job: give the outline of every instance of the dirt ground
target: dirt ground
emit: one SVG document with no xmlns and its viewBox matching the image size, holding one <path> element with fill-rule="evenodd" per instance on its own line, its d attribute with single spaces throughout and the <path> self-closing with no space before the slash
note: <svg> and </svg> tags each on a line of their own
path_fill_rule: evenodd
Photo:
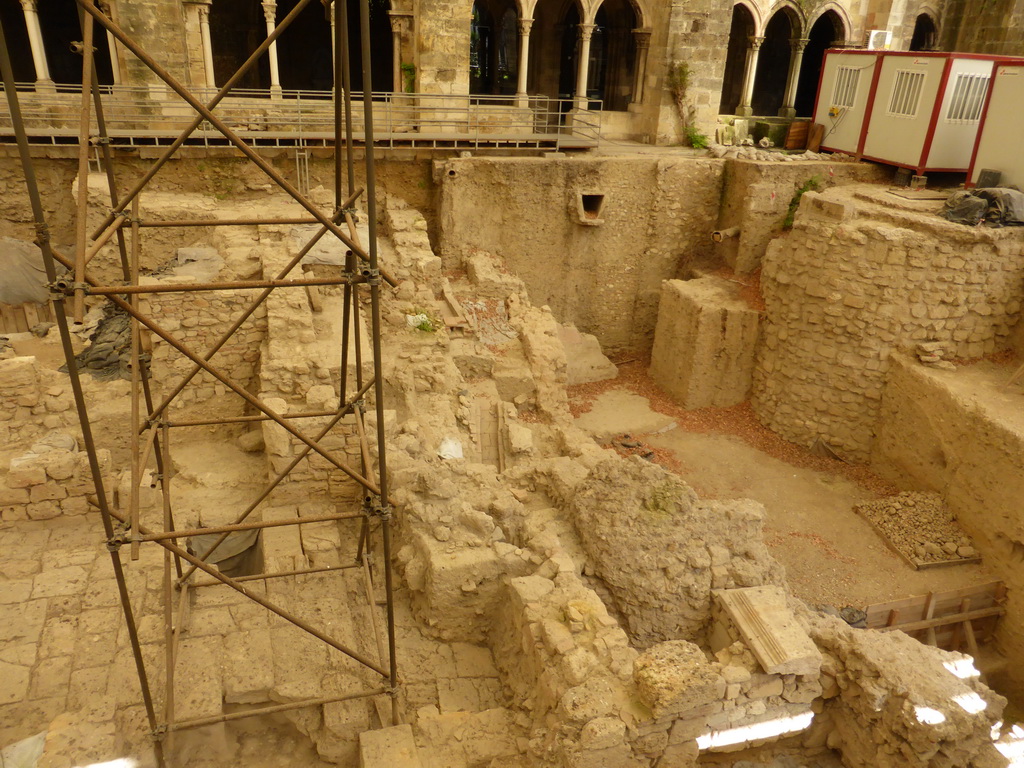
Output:
<svg viewBox="0 0 1024 768">
<path fill-rule="evenodd" d="M 859 607 L 908 596 L 951 589 L 994 580 L 981 563 L 917 571 L 903 562 L 852 509 L 853 505 L 896 491 L 865 470 L 814 455 L 791 444 L 779 445 L 780 441 L 736 409 L 710 409 L 687 413 L 674 406 L 648 379 L 640 362 L 626 367 L 615 381 L 574 388 L 570 393 L 578 425 L 606 444 L 615 436 L 630 435 L 625 449 L 643 454 L 677 472 L 704 498 L 753 498 L 766 506 L 765 539 L 770 551 L 784 566 L 793 593 L 809 603 Z"/>
</svg>

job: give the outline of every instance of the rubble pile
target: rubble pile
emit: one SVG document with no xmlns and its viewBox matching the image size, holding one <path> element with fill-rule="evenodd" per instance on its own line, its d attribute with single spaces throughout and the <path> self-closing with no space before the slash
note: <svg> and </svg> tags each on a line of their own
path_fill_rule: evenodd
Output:
<svg viewBox="0 0 1024 768">
<path fill-rule="evenodd" d="M 903 492 L 896 495 L 858 505 L 853 510 L 869 520 L 895 548 L 911 561 L 919 565 L 958 560 L 975 560 L 979 556 L 968 537 L 937 493 Z"/>
</svg>

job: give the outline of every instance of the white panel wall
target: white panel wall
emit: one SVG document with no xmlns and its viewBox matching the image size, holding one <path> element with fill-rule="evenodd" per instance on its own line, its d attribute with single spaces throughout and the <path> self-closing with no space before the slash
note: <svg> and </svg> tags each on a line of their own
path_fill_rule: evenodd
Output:
<svg viewBox="0 0 1024 768">
<path fill-rule="evenodd" d="M 990 75 L 994 63 L 989 60 L 963 59 L 954 59 L 942 103 L 931 148 L 926 163 L 927 168 L 966 171 L 969 165 L 981 118 L 969 121 L 950 119 L 950 108 L 954 105 L 959 111 L 974 105 L 964 104 L 959 99 L 957 104 L 953 105 L 954 96 L 959 75 Z"/>
<path fill-rule="evenodd" d="M 886 162 L 914 167 L 919 165 L 934 105 L 947 59 L 943 56 L 890 55 L 884 58 L 864 149 L 864 156 Z M 899 79 L 899 72 L 920 73 L 924 76 L 918 95 L 916 109 L 912 116 L 894 115 L 890 109 L 894 89 Z"/>
<path fill-rule="evenodd" d="M 826 127 L 822 143 L 823 147 L 852 154 L 856 152 L 866 111 L 866 106 L 877 59 L 876 53 L 862 54 L 829 52 L 825 57 L 820 91 L 813 121 Z M 840 67 L 854 68 L 859 70 L 857 86 L 852 107 L 842 109 L 838 117 L 834 118 L 829 116 L 829 111 L 833 104 L 837 80 L 837 74 Z"/>
<path fill-rule="evenodd" d="M 975 183 L 982 168 L 1002 171 L 1001 184 L 1024 186 L 1024 126 L 1020 118 L 1024 97 L 1024 64 L 1000 67 L 993 78 L 991 98 L 983 130 L 978 143 L 978 149 L 970 182 Z"/>
</svg>

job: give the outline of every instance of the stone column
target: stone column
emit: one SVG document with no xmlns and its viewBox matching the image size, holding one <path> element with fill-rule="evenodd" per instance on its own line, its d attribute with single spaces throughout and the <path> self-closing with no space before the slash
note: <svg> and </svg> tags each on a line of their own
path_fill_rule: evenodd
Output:
<svg viewBox="0 0 1024 768">
<path fill-rule="evenodd" d="M 197 8 L 202 46 L 202 51 L 206 86 L 211 89 L 216 89 L 216 78 L 213 61 L 212 44 L 210 31 L 209 16 L 211 4 L 208 2 L 198 4 Z"/>
<path fill-rule="evenodd" d="M 271 86 L 270 90 L 272 98 L 281 98 L 283 94 L 280 79 L 277 46 L 277 40 L 270 45 L 268 52 Z M 262 4 L 268 37 L 276 27 L 277 4 L 272 0 L 262 0 Z"/>
<path fill-rule="evenodd" d="M 579 54 L 576 90 L 576 107 L 585 110 L 588 106 L 587 91 L 588 85 L 590 44 L 593 32 L 597 26 L 592 23 L 580 23 L 579 28 Z"/>
<path fill-rule="evenodd" d="M 106 34 L 108 46 L 108 51 L 111 65 L 112 75 L 112 80 L 114 85 L 120 85 L 121 81 L 121 75 L 119 67 L 117 52 L 117 44 L 116 40 L 111 32 L 107 29 Z M 98 5 L 100 9 L 107 18 L 114 20 L 109 2 L 100 2 Z"/>
<path fill-rule="evenodd" d="M 36 0 L 21 0 L 36 76 L 37 85 L 53 86 L 48 67 L 36 3 Z"/>
<path fill-rule="evenodd" d="M 796 116 L 795 100 L 804 51 L 809 40 L 804 38 L 791 41 L 791 55 L 786 88 L 783 103 L 778 114 L 782 117 L 792 118 Z"/>
<path fill-rule="evenodd" d="M 405 93 L 405 74 L 402 68 L 403 64 L 403 49 L 408 50 L 408 46 L 404 46 L 404 41 L 413 37 L 414 29 L 414 17 L 412 12 L 391 10 L 388 14 L 392 30 L 393 48 L 393 73 L 394 93 Z M 411 51 L 411 59 L 408 63 L 413 64 L 415 60 L 415 52 Z M 413 88 L 415 91 L 415 79 L 413 79 Z"/>
<path fill-rule="evenodd" d="M 764 37 L 751 36 L 747 39 L 749 44 L 747 49 L 741 100 L 737 110 L 737 116 L 749 116 L 753 115 L 752 100 L 760 47 L 764 41 Z"/>
<path fill-rule="evenodd" d="M 528 103 L 528 95 L 527 90 L 528 86 L 529 64 L 530 35 L 533 22 L 533 18 L 520 18 L 518 22 L 519 40 L 519 47 L 517 81 L 517 106 L 526 107 Z"/>
<path fill-rule="evenodd" d="M 646 76 L 647 60 L 652 30 L 648 29 L 633 29 L 632 33 L 634 38 L 636 49 L 635 74 L 632 97 L 630 101 L 631 106 L 638 105 L 642 102 L 644 94 L 644 85 Z"/>
</svg>

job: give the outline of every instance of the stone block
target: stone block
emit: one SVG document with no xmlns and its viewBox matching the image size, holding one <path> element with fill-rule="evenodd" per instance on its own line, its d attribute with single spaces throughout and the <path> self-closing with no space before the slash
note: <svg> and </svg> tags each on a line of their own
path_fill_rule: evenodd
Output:
<svg viewBox="0 0 1024 768">
<path fill-rule="evenodd" d="M 409 723 L 371 731 L 365 731 L 359 735 L 359 768 L 423 768 L 413 737 L 412 729 Z"/>
<path fill-rule="evenodd" d="M 663 282 L 650 371 L 654 381 L 684 407 L 690 409 L 712 406 L 727 407 L 747 400 L 751 387 L 759 325 L 759 315 L 740 295 L 736 284 L 712 276 L 687 281 L 671 280 Z"/>
<path fill-rule="evenodd" d="M 639 656 L 634 663 L 633 677 L 638 687 L 641 700 L 652 709 L 657 718 L 675 712 L 682 712 L 725 697 L 726 681 L 706 658 L 700 648 L 691 643 L 679 640 L 657 644 Z"/>
</svg>

